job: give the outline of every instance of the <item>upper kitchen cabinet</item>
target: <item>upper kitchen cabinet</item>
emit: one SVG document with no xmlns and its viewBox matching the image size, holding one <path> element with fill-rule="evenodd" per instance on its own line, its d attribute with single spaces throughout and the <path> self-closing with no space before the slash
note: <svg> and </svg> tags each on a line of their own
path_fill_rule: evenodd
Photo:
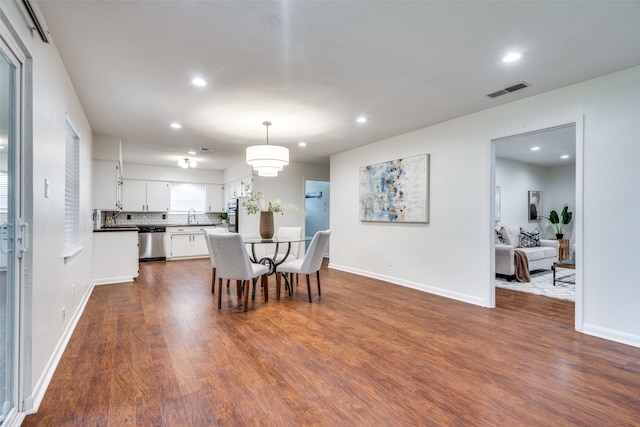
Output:
<svg viewBox="0 0 640 427">
<path fill-rule="evenodd" d="M 206 212 L 223 212 L 223 186 L 219 184 L 206 184 Z"/>
<path fill-rule="evenodd" d="M 250 175 L 246 177 L 233 181 L 227 184 L 226 193 L 227 198 L 246 197 L 251 193 L 252 189 L 253 179 Z"/>
<path fill-rule="evenodd" d="M 168 212 L 170 205 L 170 191 L 168 182 L 158 181 L 145 181 L 141 180 L 123 179 L 122 202 L 122 209 L 125 211 L 138 211 L 161 212 Z"/>
<path fill-rule="evenodd" d="M 111 160 L 93 160 L 93 209 L 100 210 L 117 211 L 122 209 L 122 176 L 119 162 Z"/>
</svg>

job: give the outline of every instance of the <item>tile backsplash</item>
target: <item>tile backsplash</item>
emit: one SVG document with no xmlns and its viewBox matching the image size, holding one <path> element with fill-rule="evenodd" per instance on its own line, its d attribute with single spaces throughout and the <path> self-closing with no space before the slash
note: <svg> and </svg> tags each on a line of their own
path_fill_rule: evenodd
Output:
<svg viewBox="0 0 640 427">
<path fill-rule="evenodd" d="M 188 224 L 188 214 L 176 214 L 157 212 L 132 212 L 102 211 L 101 220 L 101 227 L 105 227 L 107 217 L 115 219 L 117 225 L 121 226 L 126 225 L 184 225 Z M 215 224 L 222 223 L 217 213 L 201 213 L 196 215 L 193 224 Z"/>
</svg>

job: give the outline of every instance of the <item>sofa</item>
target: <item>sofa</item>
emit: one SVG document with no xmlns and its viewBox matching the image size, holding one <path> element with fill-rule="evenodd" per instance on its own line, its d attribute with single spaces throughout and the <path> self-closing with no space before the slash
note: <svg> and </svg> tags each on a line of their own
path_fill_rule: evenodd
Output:
<svg viewBox="0 0 640 427">
<path fill-rule="evenodd" d="M 512 277 L 515 275 L 514 250 L 518 249 L 524 252 L 528 261 L 529 271 L 551 269 L 558 256 L 559 244 L 557 240 L 540 239 L 537 230 L 526 231 L 517 225 L 496 227 L 495 260 L 496 274 Z M 521 235 L 523 230 L 526 235 Z"/>
</svg>

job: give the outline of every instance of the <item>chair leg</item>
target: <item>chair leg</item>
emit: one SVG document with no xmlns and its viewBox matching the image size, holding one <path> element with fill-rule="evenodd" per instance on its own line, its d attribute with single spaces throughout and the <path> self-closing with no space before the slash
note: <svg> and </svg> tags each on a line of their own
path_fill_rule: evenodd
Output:
<svg viewBox="0 0 640 427">
<path fill-rule="evenodd" d="M 238 299 L 240 299 L 242 296 L 242 288 L 243 284 L 241 280 L 236 280 L 237 292 Z"/>
<path fill-rule="evenodd" d="M 216 276 L 216 268 L 213 268 L 212 271 L 212 288 L 211 292 L 213 293 L 215 292 Z"/>
<path fill-rule="evenodd" d="M 262 286 L 264 290 L 264 301 L 267 302 L 268 302 L 268 277 L 267 275 L 263 275 L 262 274 L 261 279 Z"/>
<path fill-rule="evenodd" d="M 317 274 L 317 281 L 318 291 L 319 297 L 321 294 L 320 277 L 320 273 L 318 269 Z"/>
<path fill-rule="evenodd" d="M 243 284 L 246 283 L 246 286 L 244 294 L 244 299 L 245 297 L 244 304 L 244 312 L 247 312 L 248 310 L 249 291 L 249 281 L 243 281 Z"/>
<path fill-rule="evenodd" d="M 307 284 L 308 294 L 309 303 L 313 302 L 312 301 L 311 291 L 310 286 L 310 275 L 308 274 L 306 274 L 306 280 Z"/>
<path fill-rule="evenodd" d="M 218 295 L 218 309 L 222 308 L 221 307 L 221 303 L 222 287 L 222 278 L 219 278 Z"/>
<path fill-rule="evenodd" d="M 280 273 L 276 272 L 276 296 L 277 300 L 280 300 L 281 294 L 281 277 L 282 273 Z"/>
</svg>

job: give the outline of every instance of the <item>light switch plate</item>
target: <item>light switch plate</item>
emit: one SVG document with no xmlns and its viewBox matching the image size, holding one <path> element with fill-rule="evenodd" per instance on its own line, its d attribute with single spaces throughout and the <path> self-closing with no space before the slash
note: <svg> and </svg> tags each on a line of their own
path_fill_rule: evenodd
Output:
<svg viewBox="0 0 640 427">
<path fill-rule="evenodd" d="M 46 179 L 44 181 L 44 197 L 47 198 L 49 197 L 49 181 L 50 180 Z"/>
</svg>

